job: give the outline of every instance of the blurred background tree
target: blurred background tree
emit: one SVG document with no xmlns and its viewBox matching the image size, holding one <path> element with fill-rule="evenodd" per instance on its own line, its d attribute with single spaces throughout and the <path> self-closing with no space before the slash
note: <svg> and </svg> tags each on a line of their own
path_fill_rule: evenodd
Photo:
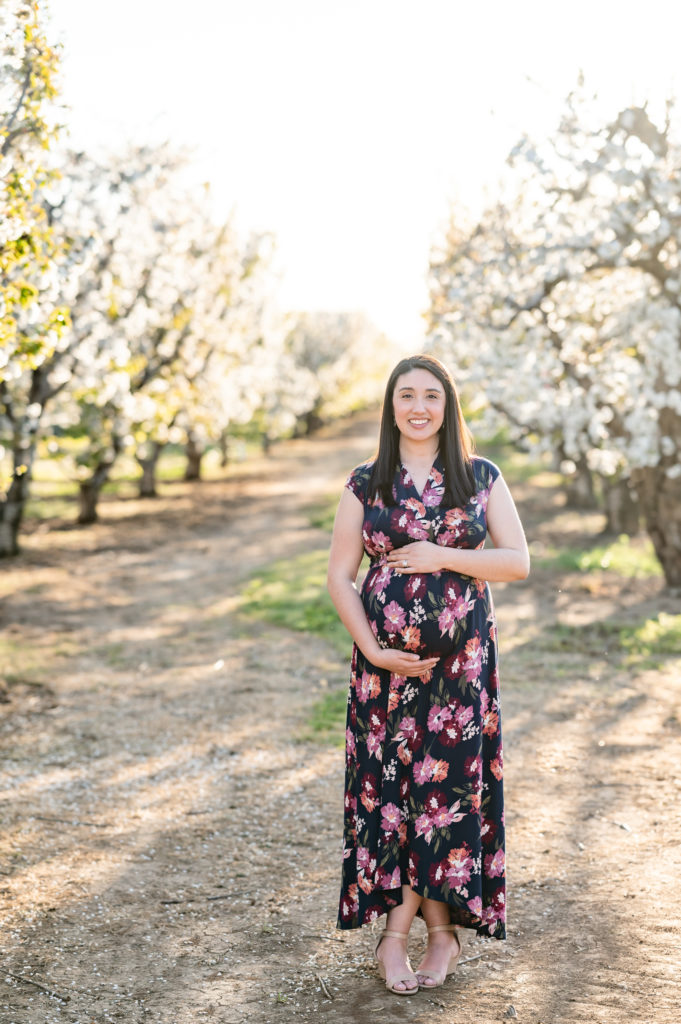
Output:
<svg viewBox="0 0 681 1024">
<path fill-rule="evenodd" d="M 681 146 L 669 136 L 669 123 L 654 125 L 644 108 L 625 108 L 613 122 L 599 123 L 581 89 L 571 95 L 559 130 L 540 147 L 524 137 L 509 157 L 515 173 L 506 197 L 485 211 L 477 224 L 467 225 L 454 215 L 446 242 L 431 260 L 430 348 L 454 363 L 472 404 L 482 412 L 487 431 L 502 427 L 529 448 L 554 455 L 582 501 L 599 501 L 606 508 L 610 530 L 634 533 L 642 516 L 669 584 L 681 585 L 681 322 L 679 253 L 681 248 Z"/>
<path fill-rule="evenodd" d="M 55 103 L 58 54 L 45 38 L 36 1 L 6 0 L 0 10 L 0 207 L 2 214 L 0 221 L 0 442 L 8 451 L 9 469 L 2 484 L 3 499 L 0 503 L 0 555 L 16 553 L 17 537 L 24 509 L 43 409 L 50 396 L 48 367 L 68 319 L 61 300 L 56 272 L 59 255 L 42 199 L 56 172 L 47 165 L 47 156 L 58 134 Z"/>
<path fill-rule="evenodd" d="M 134 455 L 141 470 L 140 493 L 154 496 L 159 455 L 167 443 L 184 446 L 187 480 L 200 478 L 202 456 L 209 445 L 219 446 L 226 463 L 231 433 L 260 437 L 265 448 L 281 437 L 303 433 L 376 397 L 388 358 L 388 342 L 360 313 L 285 313 L 279 309 L 273 261 L 275 242 L 270 233 L 242 233 L 212 217 L 209 190 L 188 187 L 183 175 L 189 156 L 169 146 L 132 146 L 99 158 L 58 145 L 58 53 L 44 38 L 42 6 L 17 0 L 2 5 L 2 227 L 0 386 L 0 466 L 3 494 L 0 503 L 0 555 L 15 554 L 38 443 L 44 456 L 60 460 L 62 472 L 79 485 L 79 523 L 97 519 L 99 497 L 121 453 Z"/>
</svg>

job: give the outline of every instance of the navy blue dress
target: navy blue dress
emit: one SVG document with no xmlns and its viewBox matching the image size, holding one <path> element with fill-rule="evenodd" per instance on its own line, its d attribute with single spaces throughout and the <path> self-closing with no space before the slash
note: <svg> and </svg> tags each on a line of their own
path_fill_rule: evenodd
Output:
<svg viewBox="0 0 681 1024">
<path fill-rule="evenodd" d="M 371 563 L 360 592 L 365 612 L 379 644 L 441 658 L 428 677 L 402 677 L 373 666 L 354 645 L 348 698 L 343 865 L 338 928 L 357 928 L 401 904 L 401 886 L 408 883 L 417 893 L 449 904 L 451 922 L 500 939 L 505 938 L 505 873 L 501 730 L 494 607 L 487 582 L 458 573 L 399 574 L 386 563 L 387 552 L 418 540 L 471 549 L 482 547 L 486 534 L 486 510 L 490 491 L 500 471 L 489 459 L 473 457 L 475 491 L 462 509 L 443 506 L 444 467 L 437 458 L 421 496 L 404 466 L 396 471 L 393 489 L 394 506 L 385 507 L 380 498 L 367 492 L 372 463 L 360 464 L 345 483 L 364 505 L 363 541 Z"/>
</svg>

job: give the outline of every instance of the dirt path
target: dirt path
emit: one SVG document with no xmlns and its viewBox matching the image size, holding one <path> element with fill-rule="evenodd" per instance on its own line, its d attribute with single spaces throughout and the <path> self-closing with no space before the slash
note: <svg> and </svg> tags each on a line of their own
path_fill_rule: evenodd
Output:
<svg viewBox="0 0 681 1024">
<path fill-rule="evenodd" d="M 242 582 L 258 567 L 327 539 L 310 527 L 304 506 L 341 487 L 346 471 L 370 451 L 376 431 L 372 417 L 362 417 L 315 440 L 281 446 L 268 463 L 253 464 L 232 479 L 191 489 L 180 484 L 157 502 L 111 502 L 105 522 L 90 530 L 37 530 L 17 563 L 0 568 L 5 636 L 23 652 L 24 678 L 10 673 L 9 699 L 2 709 L 1 874 L 3 970 L 0 974 L 0 1024 L 137 1022 L 251 1024 L 322 1018 L 331 1022 L 454 1021 L 469 1024 L 514 1018 L 536 1024 L 678 1024 L 681 993 L 679 854 L 681 777 L 679 679 L 612 668 L 606 648 L 591 655 L 540 643 L 542 631 L 558 622 L 573 626 L 608 617 L 624 621 L 674 606 L 656 581 L 623 582 L 604 574 L 588 583 L 537 570 L 526 583 L 494 587 L 501 634 L 509 872 L 509 940 L 505 944 L 468 938 L 458 975 L 444 989 L 403 1000 L 387 995 L 371 965 L 372 932 L 336 933 L 343 752 L 294 740 L 307 709 L 326 685 L 344 686 L 347 668 L 322 640 L 266 626 L 245 625 L 236 612 Z M 535 488 L 517 491 L 530 536 L 541 541 L 580 527 L 565 517 L 559 495 Z"/>
</svg>

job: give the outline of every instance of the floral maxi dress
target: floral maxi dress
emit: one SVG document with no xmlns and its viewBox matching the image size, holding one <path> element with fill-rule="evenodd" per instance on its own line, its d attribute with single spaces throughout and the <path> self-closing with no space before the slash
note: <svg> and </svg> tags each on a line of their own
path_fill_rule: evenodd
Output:
<svg viewBox="0 0 681 1024">
<path fill-rule="evenodd" d="M 449 903 L 451 922 L 500 939 L 505 939 L 505 871 L 501 733 L 494 609 L 488 583 L 457 573 L 400 574 L 386 564 L 386 552 L 418 540 L 472 549 L 485 544 L 487 499 L 500 470 L 486 458 L 473 457 L 475 492 L 463 509 L 442 506 L 444 465 L 437 458 L 421 496 L 404 466 L 396 471 L 393 492 L 395 506 L 385 507 L 379 497 L 367 493 L 372 463 L 360 464 L 345 483 L 364 505 L 363 541 L 371 563 L 360 591 L 365 612 L 380 645 L 441 658 L 428 677 L 402 677 L 373 666 L 354 645 L 348 702 L 343 866 L 338 928 L 358 928 L 401 903 L 401 885 L 408 884 L 420 895 Z"/>
</svg>

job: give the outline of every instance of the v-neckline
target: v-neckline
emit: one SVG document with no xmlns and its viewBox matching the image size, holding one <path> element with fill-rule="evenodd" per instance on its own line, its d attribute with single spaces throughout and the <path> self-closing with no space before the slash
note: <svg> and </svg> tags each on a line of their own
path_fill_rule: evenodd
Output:
<svg viewBox="0 0 681 1024">
<path fill-rule="evenodd" d="M 439 461 L 439 453 L 437 453 L 433 462 L 428 472 L 423 488 L 420 493 L 411 473 L 404 463 L 400 459 L 400 466 L 402 470 L 409 478 L 411 488 L 416 492 L 419 501 L 423 501 L 423 496 L 428 488 L 428 486 L 431 481 L 433 474 L 437 469 L 436 463 Z"/>
</svg>

